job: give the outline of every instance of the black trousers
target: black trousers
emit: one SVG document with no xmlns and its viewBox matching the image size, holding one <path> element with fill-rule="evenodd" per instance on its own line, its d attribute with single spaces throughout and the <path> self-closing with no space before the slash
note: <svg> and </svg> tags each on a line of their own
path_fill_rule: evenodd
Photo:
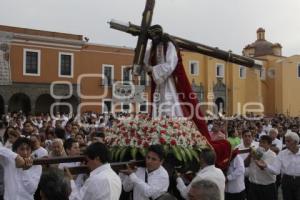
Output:
<svg viewBox="0 0 300 200">
<path fill-rule="evenodd" d="M 250 184 L 248 176 L 247 178 L 246 176 L 244 180 L 245 184 L 245 188 L 246 198 L 247 200 L 250 199 L 251 199 L 250 194 L 250 189 L 249 191 Z"/>
<path fill-rule="evenodd" d="M 245 190 L 239 193 L 229 193 L 225 192 L 225 200 L 245 200 L 246 194 Z"/>
<path fill-rule="evenodd" d="M 287 175 L 283 175 L 281 182 L 282 187 L 283 199 L 286 200 L 300 200 L 300 177 L 295 177 Z"/>
<path fill-rule="evenodd" d="M 274 183 L 267 185 L 263 185 L 252 183 L 250 181 L 250 189 L 249 187 L 250 193 L 250 200 L 276 200 L 276 192 L 277 192 L 276 188 L 276 184 Z"/>
</svg>

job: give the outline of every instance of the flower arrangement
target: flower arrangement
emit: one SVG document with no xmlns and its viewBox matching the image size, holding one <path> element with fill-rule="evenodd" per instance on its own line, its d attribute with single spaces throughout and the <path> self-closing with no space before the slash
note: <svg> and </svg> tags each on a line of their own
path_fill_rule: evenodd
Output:
<svg viewBox="0 0 300 200">
<path fill-rule="evenodd" d="M 124 161 L 124 156 L 129 153 L 131 158 L 135 160 L 138 154 L 144 157 L 146 154 L 148 147 L 153 144 L 159 144 L 163 145 L 166 155 L 172 153 L 177 160 L 185 163 L 189 161 L 198 160 L 198 151 L 209 146 L 206 139 L 197 129 L 193 122 L 183 118 L 171 118 L 165 117 L 157 119 L 153 119 L 147 115 L 137 115 L 134 117 L 130 117 L 116 120 L 111 127 L 106 129 L 106 141 L 111 148 L 112 157 L 113 161 Z"/>
<path fill-rule="evenodd" d="M 260 147 L 256 148 L 255 150 L 255 148 L 251 148 L 251 153 L 252 157 L 256 160 L 260 160 L 262 158 L 265 151 L 264 148 Z"/>
</svg>

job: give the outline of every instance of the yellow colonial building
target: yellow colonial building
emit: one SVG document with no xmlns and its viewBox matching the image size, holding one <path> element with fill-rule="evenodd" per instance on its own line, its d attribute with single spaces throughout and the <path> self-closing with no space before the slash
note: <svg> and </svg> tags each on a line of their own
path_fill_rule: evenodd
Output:
<svg viewBox="0 0 300 200">
<path fill-rule="evenodd" d="M 295 55 L 288 57 L 282 56 L 282 46 L 278 43 L 272 43 L 266 40 L 265 35 L 265 31 L 262 27 L 257 30 L 257 41 L 245 46 L 243 50 L 243 55 L 262 62 L 262 70 L 253 69 L 241 66 L 196 53 L 183 51 L 183 59 L 187 74 L 201 102 L 209 102 L 205 109 L 212 110 L 220 109 L 230 115 L 237 114 L 243 114 L 246 112 L 252 112 L 259 113 L 262 108 L 265 115 L 273 115 L 276 113 L 282 113 L 293 116 L 300 116 L 300 94 L 297 92 L 300 88 L 300 55 Z M 214 108 L 210 105 L 214 103 L 217 105 Z"/>
</svg>

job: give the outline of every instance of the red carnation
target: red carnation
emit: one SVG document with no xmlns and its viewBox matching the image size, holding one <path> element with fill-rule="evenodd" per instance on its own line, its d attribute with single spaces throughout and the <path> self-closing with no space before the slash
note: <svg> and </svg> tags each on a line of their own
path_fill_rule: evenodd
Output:
<svg viewBox="0 0 300 200">
<path fill-rule="evenodd" d="M 137 142 L 138 145 L 141 145 L 142 144 L 142 140 L 139 139 Z"/>
<path fill-rule="evenodd" d="M 126 144 L 129 144 L 130 143 L 130 139 L 128 138 L 126 138 L 125 141 Z"/>
<path fill-rule="evenodd" d="M 149 143 L 148 142 L 144 142 L 143 145 L 144 148 L 148 148 L 149 147 Z"/>
<path fill-rule="evenodd" d="M 166 130 L 161 130 L 160 133 L 161 134 L 163 135 L 167 133 Z"/>
<path fill-rule="evenodd" d="M 177 144 L 176 140 L 172 139 L 170 142 L 171 145 L 176 145 Z"/>
<path fill-rule="evenodd" d="M 160 144 L 166 144 L 166 140 L 165 139 L 161 137 L 159 140 L 160 140 Z"/>
</svg>

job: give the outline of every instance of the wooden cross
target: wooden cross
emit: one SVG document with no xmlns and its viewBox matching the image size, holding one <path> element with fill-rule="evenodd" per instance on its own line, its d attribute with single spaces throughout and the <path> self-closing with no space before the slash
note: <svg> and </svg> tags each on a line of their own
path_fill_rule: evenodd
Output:
<svg viewBox="0 0 300 200">
<path fill-rule="evenodd" d="M 133 75 L 140 75 L 142 70 L 142 66 L 144 59 L 146 49 L 148 40 L 148 29 L 150 28 L 151 24 L 152 18 L 155 2 L 155 0 L 147 0 L 146 3 L 145 9 L 144 9 L 142 21 L 140 31 L 138 38 L 137 44 L 135 50 L 134 60 L 133 69 Z"/>
<path fill-rule="evenodd" d="M 113 20 L 109 22 L 111 28 L 121 31 L 126 32 L 138 37 L 138 41 L 137 45 L 135 49 L 134 62 L 133 66 L 135 75 L 139 75 L 143 61 L 148 38 L 148 30 L 151 23 L 154 6 L 154 0 L 147 0 L 145 9 L 143 14 L 142 25 L 138 26 L 130 23 L 124 24 L 117 22 Z M 262 65 L 261 62 L 255 60 L 248 57 L 238 55 L 234 54 L 230 51 L 226 51 L 191 41 L 175 36 L 170 35 L 168 36 L 173 39 L 171 40 L 175 41 L 180 48 L 199 53 L 216 58 L 220 59 L 240 65 L 248 67 L 252 67 L 256 68 L 261 69 Z"/>
</svg>

